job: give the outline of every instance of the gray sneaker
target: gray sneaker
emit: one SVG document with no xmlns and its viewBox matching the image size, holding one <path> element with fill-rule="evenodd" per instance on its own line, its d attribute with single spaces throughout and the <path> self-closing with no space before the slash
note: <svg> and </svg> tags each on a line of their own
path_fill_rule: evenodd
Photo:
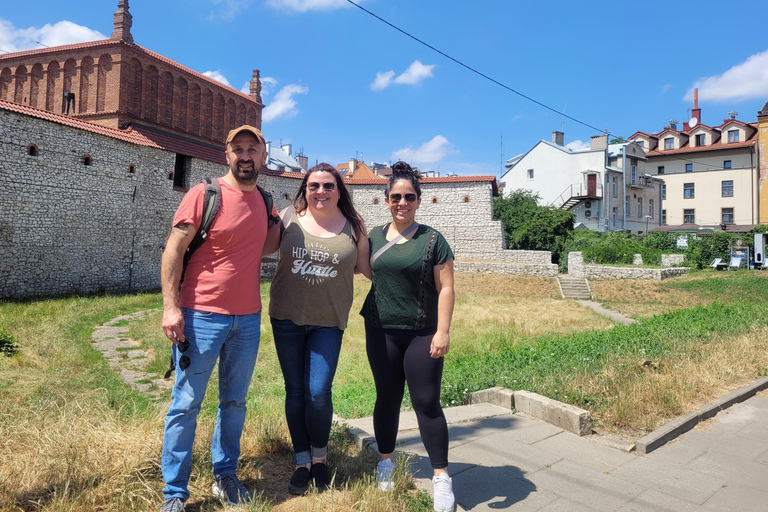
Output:
<svg viewBox="0 0 768 512">
<path fill-rule="evenodd" d="M 160 512 L 185 512 L 184 501 L 180 498 L 169 498 L 164 501 Z"/>
<path fill-rule="evenodd" d="M 252 495 L 239 480 L 236 475 L 226 475 L 216 479 L 212 487 L 212 491 L 214 496 L 224 501 L 229 505 L 236 506 L 252 500 Z"/>
</svg>

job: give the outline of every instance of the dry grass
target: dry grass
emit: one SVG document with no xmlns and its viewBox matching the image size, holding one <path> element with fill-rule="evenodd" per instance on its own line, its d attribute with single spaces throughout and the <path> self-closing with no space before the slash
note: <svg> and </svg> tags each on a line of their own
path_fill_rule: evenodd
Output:
<svg viewBox="0 0 768 512">
<path fill-rule="evenodd" d="M 695 346 L 695 350 L 674 353 L 664 359 L 652 361 L 641 358 L 615 360 L 607 364 L 603 372 L 597 375 L 574 375 L 575 388 L 584 393 L 603 397 L 604 408 L 592 412 L 597 430 L 605 430 L 620 434 L 628 438 L 637 438 L 657 428 L 674 417 L 694 411 L 705 404 L 753 381 L 757 372 L 768 370 L 768 328 L 762 327 L 742 335 L 733 337 L 705 340 Z"/>
</svg>

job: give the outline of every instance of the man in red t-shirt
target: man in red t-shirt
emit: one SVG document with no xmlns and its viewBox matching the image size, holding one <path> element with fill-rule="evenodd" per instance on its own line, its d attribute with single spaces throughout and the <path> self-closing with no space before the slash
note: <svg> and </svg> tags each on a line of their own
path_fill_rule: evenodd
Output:
<svg viewBox="0 0 768 512">
<path fill-rule="evenodd" d="M 189 260 L 180 291 L 179 286 L 185 252 L 200 226 L 204 201 L 204 186 L 200 183 L 186 194 L 177 210 L 162 259 L 161 274 L 164 308 L 162 328 L 172 343 L 176 374 L 171 403 L 166 419 L 161 463 L 165 484 L 162 512 L 182 512 L 189 496 L 188 485 L 191 469 L 196 420 L 214 365 L 219 361 L 219 406 L 212 444 L 213 473 L 215 478 L 213 493 L 230 505 L 239 505 L 251 499 L 251 495 L 236 476 L 241 437 L 246 411 L 245 400 L 255 365 L 259 346 L 261 321 L 260 268 L 262 255 L 273 254 L 279 247 L 279 223 L 268 228 L 268 217 L 264 200 L 256 185 L 259 172 L 267 158 L 265 139 L 258 129 L 245 125 L 229 132 L 226 142 L 226 158 L 230 171 L 219 180 L 221 191 L 221 204 L 206 240 Z"/>
</svg>

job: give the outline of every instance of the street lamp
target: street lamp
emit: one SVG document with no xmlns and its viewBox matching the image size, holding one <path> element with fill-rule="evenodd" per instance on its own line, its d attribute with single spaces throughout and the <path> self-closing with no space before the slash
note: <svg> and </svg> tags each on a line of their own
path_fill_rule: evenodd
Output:
<svg viewBox="0 0 768 512">
<path fill-rule="evenodd" d="M 648 230 L 648 223 L 650 218 L 651 220 L 652 216 L 648 214 L 647 213 L 644 217 L 646 220 L 646 228 L 645 232 L 647 236 Z"/>
</svg>

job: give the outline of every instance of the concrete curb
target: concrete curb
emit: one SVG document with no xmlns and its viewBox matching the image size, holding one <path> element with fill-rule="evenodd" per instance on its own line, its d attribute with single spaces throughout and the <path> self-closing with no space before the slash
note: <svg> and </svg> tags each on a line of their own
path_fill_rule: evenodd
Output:
<svg viewBox="0 0 768 512">
<path fill-rule="evenodd" d="M 692 429 L 699 423 L 713 417 L 721 411 L 754 396 L 757 392 L 768 389 L 768 377 L 763 377 L 749 385 L 738 389 L 718 399 L 714 403 L 703 406 L 697 411 L 672 420 L 653 432 L 639 439 L 635 443 L 636 450 L 644 454 L 649 453 L 677 437 Z"/>
</svg>

